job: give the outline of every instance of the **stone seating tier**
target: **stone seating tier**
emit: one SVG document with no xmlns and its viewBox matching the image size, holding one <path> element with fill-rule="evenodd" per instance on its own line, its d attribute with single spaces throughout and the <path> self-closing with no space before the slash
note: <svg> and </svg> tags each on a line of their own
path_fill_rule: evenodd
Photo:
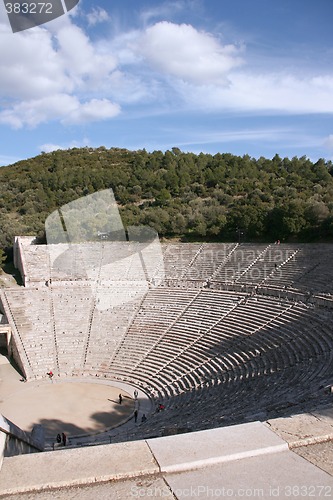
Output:
<svg viewBox="0 0 333 500">
<path fill-rule="evenodd" d="M 163 245 L 166 275 L 171 281 L 158 288 L 142 288 L 139 282 L 126 288 L 123 280 L 108 280 L 107 274 L 101 280 L 103 259 L 101 255 L 91 279 L 61 280 L 59 275 L 48 287 L 44 284 L 7 290 L 2 293 L 5 312 L 13 329 L 13 335 L 28 378 L 42 378 L 50 369 L 58 376 L 97 375 L 135 384 L 147 392 L 153 400 L 162 400 L 169 412 L 153 416 L 148 426 L 160 429 L 163 423 L 176 423 L 184 411 L 191 427 L 202 428 L 210 421 L 217 425 L 239 419 L 249 418 L 259 411 L 266 412 L 311 398 L 322 385 L 331 382 L 330 366 L 332 362 L 333 344 L 332 325 L 333 309 L 315 303 L 305 291 L 311 281 L 314 289 L 330 294 L 330 271 L 324 272 L 333 247 L 329 245 L 312 249 L 305 245 L 271 245 L 203 244 L 175 245 Z M 25 262 L 33 268 L 44 250 L 25 247 Z M 214 288 L 227 277 L 230 268 L 233 272 L 231 290 Z M 213 278 L 212 287 L 199 280 Z M 285 283 L 293 287 L 284 290 Z M 182 257 L 177 260 L 177 251 Z M 316 272 L 320 278 L 315 281 Z M 198 286 L 191 286 L 198 280 Z"/>
<path fill-rule="evenodd" d="M 293 287 L 302 291 L 310 290 L 317 293 L 333 293 L 333 270 L 331 265 L 333 249 L 333 245 L 329 244 L 316 245 L 298 244 L 265 245 L 261 244 L 210 244 L 206 243 L 178 244 L 162 244 L 165 279 L 182 279 L 188 281 L 204 281 L 211 280 L 229 283 L 272 285 L 280 287 Z M 72 246 L 69 251 L 67 244 L 51 245 L 35 245 L 29 239 L 19 238 L 21 243 L 18 247 L 22 253 L 21 263 L 24 267 L 26 286 L 32 287 L 36 284 L 40 286 L 51 278 L 60 285 L 64 281 L 76 283 L 82 281 L 94 282 L 109 278 L 111 273 L 115 280 L 131 279 L 140 281 L 145 278 L 138 255 L 130 251 L 132 242 L 112 243 L 112 248 L 108 242 L 91 242 Z M 109 257 L 118 254 L 124 258 L 117 260 Z M 125 258 L 127 249 L 130 254 Z M 156 277 L 160 273 L 156 269 Z"/>
</svg>

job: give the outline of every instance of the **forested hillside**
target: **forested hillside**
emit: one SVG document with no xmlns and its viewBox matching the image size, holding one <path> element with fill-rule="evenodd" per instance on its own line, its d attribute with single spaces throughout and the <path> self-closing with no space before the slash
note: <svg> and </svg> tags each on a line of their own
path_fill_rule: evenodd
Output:
<svg viewBox="0 0 333 500">
<path fill-rule="evenodd" d="M 55 208 L 85 195 L 110 187 L 114 190 L 125 225 L 149 225 L 155 228 L 162 237 L 179 237 L 185 239 L 229 241 L 272 241 L 276 240 L 325 241 L 333 239 L 333 163 L 320 160 L 314 164 L 307 158 L 282 159 L 277 155 L 271 160 L 264 158 L 254 159 L 246 155 L 242 157 L 226 154 L 203 154 L 183 153 L 177 147 L 167 152 L 156 151 L 149 153 L 143 150 L 133 152 L 121 149 L 101 147 L 97 149 L 88 148 L 59 151 L 41 155 L 0 169 L 0 248 L 11 247 L 14 235 L 38 235 L 42 242 L 45 219 Z"/>
</svg>

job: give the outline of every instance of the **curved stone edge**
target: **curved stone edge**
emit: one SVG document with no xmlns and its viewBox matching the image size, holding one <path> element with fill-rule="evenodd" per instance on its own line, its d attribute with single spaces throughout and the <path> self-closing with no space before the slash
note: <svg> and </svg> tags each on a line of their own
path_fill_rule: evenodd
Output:
<svg viewBox="0 0 333 500">
<path fill-rule="evenodd" d="M 0 497 L 17 493 L 44 491 L 83 485 L 90 485 L 99 483 L 137 478 L 145 476 L 163 477 L 163 473 L 176 473 L 193 470 L 228 462 L 239 462 L 253 457 L 279 455 L 289 451 L 288 443 L 281 438 L 264 423 L 258 421 L 249 423 L 180 435 L 149 439 L 145 441 L 138 441 L 96 446 L 92 448 L 67 449 L 30 455 L 22 455 L 4 460 L 3 469 L 0 474 Z"/>
<path fill-rule="evenodd" d="M 130 395 L 133 394 L 134 410 L 126 417 L 120 422 L 114 426 L 93 432 L 79 434 L 70 436 L 70 442 L 71 442 L 76 441 L 76 444 L 71 447 L 76 449 L 80 444 L 78 440 L 96 436 L 101 436 L 103 435 L 112 437 L 114 431 L 119 430 L 127 424 L 130 424 L 134 416 L 135 409 L 140 408 L 145 410 L 141 412 L 148 415 L 152 412 L 153 406 L 149 397 L 141 388 L 131 384 L 110 378 L 106 379 L 102 379 L 97 377 L 68 377 L 64 378 L 55 379 L 54 383 L 86 383 L 100 385 L 107 385 L 118 388 Z M 138 393 L 138 399 L 141 402 L 137 405 L 134 396 L 135 389 Z M 46 438 L 47 451 L 51 450 L 50 440 Z M 134 424 L 127 427 L 129 428 L 134 428 Z M 66 447 L 71 448 L 70 443 Z M 98 445 L 96 443 L 92 443 L 92 445 Z"/>
</svg>

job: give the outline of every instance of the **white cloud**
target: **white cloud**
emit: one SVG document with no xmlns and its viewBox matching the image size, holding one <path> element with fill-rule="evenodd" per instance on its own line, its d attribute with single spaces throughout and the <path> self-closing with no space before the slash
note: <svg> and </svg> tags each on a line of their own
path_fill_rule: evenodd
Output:
<svg viewBox="0 0 333 500">
<path fill-rule="evenodd" d="M 21 160 L 22 158 L 17 157 L 13 156 L 5 155 L 0 155 L 0 167 L 8 165 L 11 165 Z"/>
<path fill-rule="evenodd" d="M 34 127 L 52 120 L 60 120 L 64 123 L 78 123 L 80 119 L 84 122 L 109 119 L 120 113 L 119 104 L 113 104 L 110 99 L 100 96 L 111 80 L 113 73 L 117 66 L 116 58 L 110 53 L 92 42 L 80 28 L 74 25 L 69 17 L 65 20 L 52 25 L 52 32 L 44 27 L 39 27 L 12 35 L 9 26 L 0 23 L 0 45 L 5 48 L 0 54 L 0 94 L 2 98 L 0 117 L 0 123 L 7 124 L 14 128 L 20 128 L 24 126 Z"/>
<path fill-rule="evenodd" d="M 317 148 L 320 144 L 320 139 L 297 128 L 289 127 L 272 127 L 268 126 L 264 129 L 243 129 L 228 131 L 217 131 L 213 129 L 200 132 L 191 133 L 191 137 L 187 141 L 181 143 L 186 145 L 199 144 L 203 145 L 216 144 L 244 143 L 249 144 L 263 144 L 267 143 L 271 145 L 276 144 L 283 144 L 284 148 L 290 147 L 303 149 L 307 147 L 313 147 Z M 181 136 L 181 130 L 179 135 Z"/>
<path fill-rule="evenodd" d="M 240 65 L 242 61 L 239 55 L 239 50 L 233 45 L 221 45 L 218 40 L 208 33 L 200 32 L 190 25 L 185 24 L 179 25 L 164 21 L 147 28 L 138 41 L 137 50 L 153 68 L 163 73 L 197 85 L 209 83 L 223 85 L 228 81 L 228 75 L 231 69 Z"/>
<path fill-rule="evenodd" d="M 282 139 L 285 140 L 294 132 L 290 129 L 282 128 L 267 128 L 265 129 L 242 129 L 231 131 L 217 131 L 211 130 L 208 132 L 204 132 L 200 137 L 201 142 L 206 144 L 222 142 L 220 143 L 239 142 L 263 141 L 276 142 Z"/>
<path fill-rule="evenodd" d="M 181 1 L 177 0 L 177 1 L 166 2 L 150 8 L 145 10 L 141 12 L 140 16 L 145 26 L 153 20 L 170 18 L 176 14 L 180 12 L 186 8 L 189 9 L 190 7 L 194 8 L 195 0 L 192 0 L 191 4 L 185 1 Z"/>
<path fill-rule="evenodd" d="M 0 58 L 0 92 L 2 96 L 8 99 L 28 99 L 38 96 L 40 97 L 61 91 L 65 91 L 70 92 L 73 88 L 73 84 L 65 70 L 62 59 L 53 47 L 50 33 L 43 29 L 38 28 L 13 35 L 8 28 L 0 25 L 1 30 L 0 37 L 1 46 L 6 48 L 6 50 L 2 50 Z"/>
<path fill-rule="evenodd" d="M 108 78 L 117 67 L 117 62 L 115 57 L 109 52 L 100 51 L 98 45 L 94 45 L 82 30 L 76 26 L 72 25 L 63 27 L 57 32 L 56 39 L 58 46 L 58 54 L 62 67 L 66 73 L 70 75 L 71 81 L 79 87 L 84 84 L 88 89 L 90 84 L 93 89 L 97 90 L 96 83 L 103 82 L 103 78 Z"/>
<path fill-rule="evenodd" d="M 108 14 L 103 8 L 99 7 L 97 8 L 93 8 L 91 12 L 87 14 L 88 25 L 91 26 L 95 26 L 95 25 L 109 20 L 110 18 Z"/>
<path fill-rule="evenodd" d="M 59 150 L 66 149 L 60 145 L 55 144 L 51 143 L 45 143 L 39 147 L 39 150 L 44 152 L 47 153 Z"/>
<path fill-rule="evenodd" d="M 218 37 L 197 29 L 191 25 L 162 21 L 141 29 L 121 32 L 112 38 L 92 41 L 83 30 L 74 24 L 75 17 L 63 16 L 46 25 L 13 35 L 0 8 L 0 46 L 7 48 L 0 53 L 0 94 L 2 98 L 0 105 L 0 123 L 16 128 L 30 127 L 56 120 L 63 124 L 76 124 L 111 119 L 120 113 L 120 103 L 132 108 L 139 103 L 143 114 L 184 109 L 206 111 L 295 113 L 333 113 L 333 77 L 330 73 L 302 78 L 297 74 L 277 74 L 268 68 L 260 74 L 249 64 L 245 67 L 246 51 L 232 44 L 224 45 Z M 143 13 L 140 21 L 148 22 L 158 18 L 172 7 L 172 1 Z M 91 10 L 89 25 L 105 20 L 108 15 L 102 8 Z M 184 10 L 185 0 L 178 7 Z"/>
<path fill-rule="evenodd" d="M 325 137 L 324 144 L 324 145 L 327 149 L 332 150 L 333 150 L 333 134 L 330 134 L 326 139 Z"/>
<path fill-rule="evenodd" d="M 77 124 L 104 120 L 112 118 L 116 116 L 120 113 L 120 106 L 111 102 L 107 99 L 93 99 L 83 104 L 80 103 L 75 109 L 73 109 L 68 113 L 67 113 L 62 122 L 66 124 Z"/>
<path fill-rule="evenodd" d="M 0 112 L 0 123 L 9 125 L 16 129 L 22 128 L 24 125 L 32 128 L 42 123 L 45 123 L 51 120 L 60 120 L 63 124 L 86 123 L 92 121 L 98 121 L 112 118 L 119 114 L 120 107 L 106 99 L 99 100 L 95 99 L 85 102 L 80 102 L 77 97 L 64 94 L 58 94 L 53 96 L 21 102 L 10 109 Z"/>
<path fill-rule="evenodd" d="M 250 64 L 244 69 L 246 54 L 244 48 L 238 48 L 234 45 L 224 45 L 215 37 L 208 33 L 196 30 L 193 26 L 185 24 L 180 25 L 164 21 L 155 24 L 140 32 L 134 31 L 118 38 L 120 62 L 137 69 L 137 73 L 143 75 L 143 85 L 148 83 L 148 78 L 153 85 L 160 107 L 162 102 L 170 103 L 177 102 L 177 108 L 181 102 L 192 110 L 243 112 L 298 114 L 317 113 L 333 113 L 333 74 L 323 74 L 299 76 L 298 72 L 275 72 L 268 68 L 260 73 L 257 67 L 252 70 Z"/>
<path fill-rule="evenodd" d="M 282 111 L 289 113 L 312 113 L 333 112 L 333 77 L 328 77 L 324 79 L 309 77 L 301 79 L 293 75 L 276 75 L 267 73 L 266 75 L 258 75 L 240 74 L 232 77 L 232 87 L 231 91 L 233 99 L 233 104 L 236 108 L 238 99 L 243 109 L 270 110 Z"/>
<path fill-rule="evenodd" d="M 240 72 L 229 73 L 229 87 L 224 87 L 213 85 L 203 85 L 197 86 L 184 82 L 174 82 L 174 90 L 181 95 L 183 100 L 188 106 L 207 111 L 220 110 L 251 112 L 267 112 L 271 111 L 281 113 L 295 114 L 318 113 L 333 113 L 333 76 L 319 79 L 310 77 L 301 79 L 291 75 L 264 74 L 260 75 Z"/>
<path fill-rule="evenodd" d="M 49 97 L 45 97 L 23 101 L 0 113 L 0 123 L 8 124 L 17 129 L 21 128 L 26 125 L 32 128 L 41 123 L 44 123 L 51 119 L 56 120 L 65 116 L 78 106 L 78 102 L 75 97 L 65 94 L 56 94 Z"/>
<path fill-rule="evenodd" d="M 83 147 L 90 146 L 90 140 L 86 137 L 79 141 L 71 141 L 70 143 L 59 145 L 61 144 L 47 143 L 43 144 L 38 147 L 39 152 L 44 152 L 48 153 L 53 151 L 70 149 L 76 147 Z"/>
</svg>

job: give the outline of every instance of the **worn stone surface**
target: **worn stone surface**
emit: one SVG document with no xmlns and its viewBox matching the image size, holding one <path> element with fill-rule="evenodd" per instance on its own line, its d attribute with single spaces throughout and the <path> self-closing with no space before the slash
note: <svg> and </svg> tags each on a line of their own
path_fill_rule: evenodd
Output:
<svg viewBox="0 0 333 500">
<path fill-rule="evenodd" d="M 319 443 L 311 445 L 294 448 L 293 447 L 293 451 L 321 469 L 327 472 L 333 476 L 333 441 L 329 441 L 327 442 Z M 333 496 L 333 490 L 332 492 L 332 498 Z"/>
<path fill-rule="evenodd" d="M 290 447 L 304 445 L 326 440 L 333 439 L 333 407 L 313 413 L 307 413 L 295 415 L 289 417 L 279 418 L 267 421 L 269 428 L 288 443 Z"/>
<path fill-rule="evenodd" d="M 0 496 L 7 498 L 9 494 L 14 494 L 14 499 L 31 500 L 75 499 L 79 498 L 84 500 L 118 498 L 180 498 L 184 497 L 205 498 L 214 496 L 225 497 L 247 497 L 256 495 L 262 498 L 324 497 L 333 499 L 333 476 L 332 472 L 333 456 L 332 443 L 325 443 L 289 450 L 287 444 L 262 423 L 253 423 L 149 440 L 67 450 L 21 456 L 5 459 L 0 475 Z"/>
<path fill-rule="evenodd" d="M 217 498 L 262 498 L 267 500 L 271 498 L 285 499 L 296 498 L 333 498 L 333 477 L 322 471 L 291 451 L 287 451 L 261 456 L 252 457 L 236 461 L 224 463 L 190 471 L 182 472 L 175 474 L 166 474 L 165 478 L 177 498 L 185 498 L 191 496 L 198 499 Z"/>
<path fill-rule="evenodd" d="M 7 494 L 13 492 L 27 492 L 49 487 L 53 488 L 72 485 L 87 484 L 103 481 L 119 479 L 157 473 L 159 469 L 145 441 L 137 441 L 126 443 L 89 447 L 78 449 L 65 450 L 28 455 L 23 455 L 5 459 L 0 474 L 0 494 Z"/>
<path fill-rule="evenodd" d="M 326 408 L 323 408 L 313 412 L 311 413 L 315 416 L 320 420 L 323 422 L 325 422 L 333 428 L 333 403 L 332 405 Z"/>
<path fill-rule="evenodd" d="M 286 443 L 272 432 L 260 422 L 253 422 L 251 423 L 179 435 L 152 439 L 147 441 L 162 471 L 174 472 L 175 471 L 205 466 L 213 463 L 217 463 L 260 454 L 280 451 L 288 448 Z"/>
<path fill-rule="evenodd" d="M 108 500 L 112 499 L 123 500 L 139 498 L 162 498 L 167 500 L 171 500 L 175 498 L 171 492 L 169 487 L 162 477 L 158 476 L 150 476 L 134 478 L 129 480 L 104 482 L 100 484 L 66 488 L 40 492 L 28 493 L 10 496 L 10 500 L 97 500 Z"/>
</svg>

